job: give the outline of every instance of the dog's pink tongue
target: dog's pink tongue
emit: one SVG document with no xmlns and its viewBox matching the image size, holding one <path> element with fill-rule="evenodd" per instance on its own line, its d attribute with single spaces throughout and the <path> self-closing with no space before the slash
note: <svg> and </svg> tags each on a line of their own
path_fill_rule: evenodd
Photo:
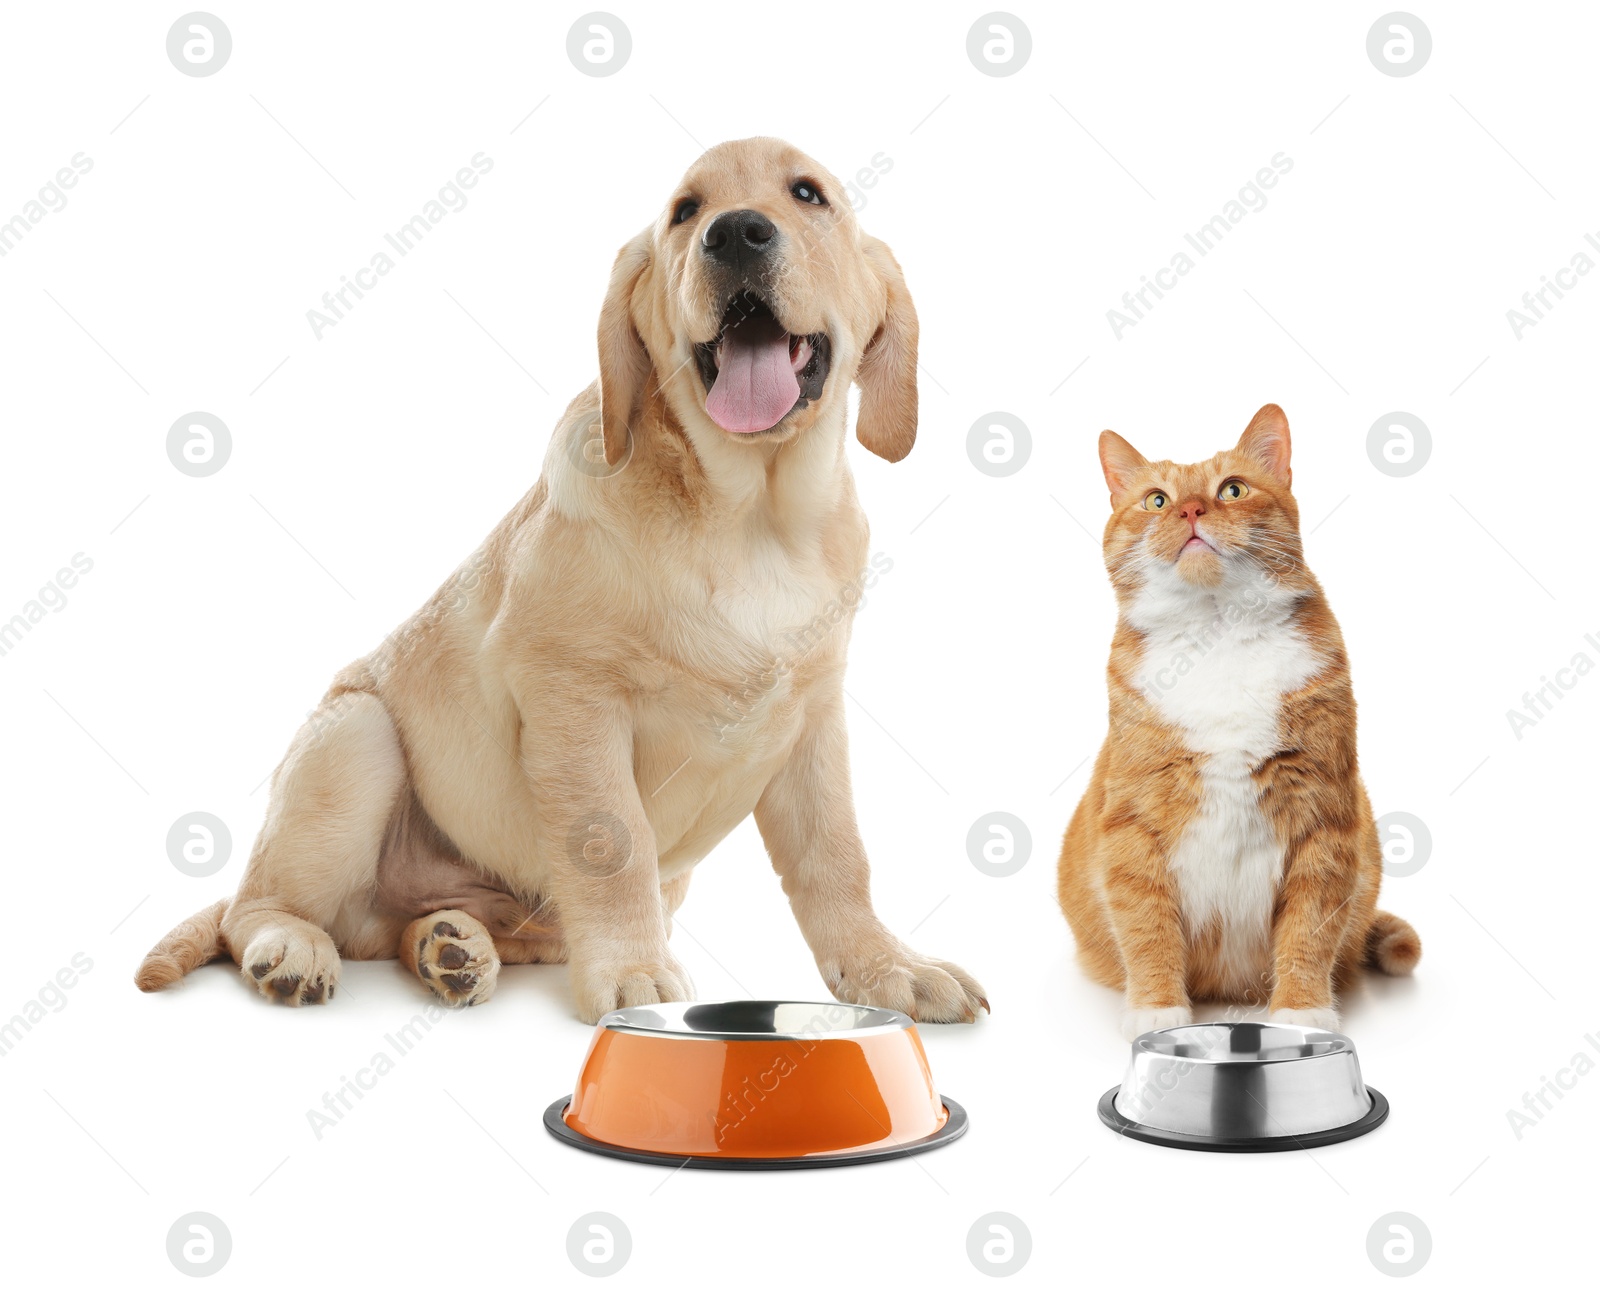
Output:
<svg viewBox="0 0 1600 1290">
<path fill-rule="evenodd" d="M 720 427 L 733 433 L 751 433 L 770 429 L 791 410 L 799 398 L 800 386 L 791 366 L 788 335 L 773 320 L 766 318 L 749 318 L 727 330 L 722 341 L 720 368 L 706 401 L 707 412 Z"/>
</svg>

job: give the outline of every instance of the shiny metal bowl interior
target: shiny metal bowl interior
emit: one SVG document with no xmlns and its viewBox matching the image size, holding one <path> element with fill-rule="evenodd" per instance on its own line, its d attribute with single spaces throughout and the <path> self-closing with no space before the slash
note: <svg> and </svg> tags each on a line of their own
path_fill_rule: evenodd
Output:
<svg viewBox="0 0 1600 1290">
<path fill-rule="evenodd" d="M 1266 1062 L 1289 1061 L 1353 1050 L 1353 1044 L 1345 1036 L 1332 1032 L 1293 1026 L 1259 1023 L 1219 1023 L 1195 1025 L 1145 1033 L 1134 1042 L 1137 1050 L 1166 1056 L 1202 1062 Z"/>
<path fill-rule="evenodd" d="M 1364 1083 L 1353 1043 L 1340 1033 L 1306 1027 L 1255 1022 L 1226 1022 L 1193 1025 L 1146 1033 L 1134 1041 L 1125 1077 L 1113 1103 L 1116 1114 L 1132 1126 L 1161 1133 L 1234 1142 L 1292 1138 L 1341 1130 L 1373 1115 L 1376 1102 Z"/>
<path fill-rule="evenodd" d="M 872 1034 L 912 1028 L 911 1017 L 894 1010 L 835 1002 L 744 1001 L 672 1003 L 619 1009 L 605 1015 L 598 1024 L 606 1029 L 645 1036 L 752 1041 L 819 1040 L 838 1035 L 856 1039 Z"/>
</svg>

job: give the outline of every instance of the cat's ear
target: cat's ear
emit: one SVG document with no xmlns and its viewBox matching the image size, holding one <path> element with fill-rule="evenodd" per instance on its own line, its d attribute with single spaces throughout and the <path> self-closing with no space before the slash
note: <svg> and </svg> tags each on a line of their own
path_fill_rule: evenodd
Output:
<svg viewBox="0 0 1600 1290">
<path fill-rule="evenodd" d="M 1127 490 L 1135 473 L 1149 464 L 1145 458 L 1127 441 L 1111 430 L 1104 430 L 1099 438 L 1098 450 L 1106 482 L 1114 499 Z"/>
<path fill-rule="evenodd" d="M 1291 443 L 1289 426 L 1285 414 L 1277 404 L 1269 404 L 1262 407 L 1254 416 L 1241 437 L 1236 449 L 1262 465 L 1277 482 L 1287 487 L 1291 482 Z"/>
</svg>

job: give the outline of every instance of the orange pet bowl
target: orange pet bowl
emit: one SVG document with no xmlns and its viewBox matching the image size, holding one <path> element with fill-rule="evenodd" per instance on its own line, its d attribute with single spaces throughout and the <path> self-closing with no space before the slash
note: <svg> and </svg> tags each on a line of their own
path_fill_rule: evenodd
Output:
<svg viewBox="0 0 1600 1290">
<path fill-rule="evenodd" d="M 921 1040 L 910 1017 L 896 1011 L 840 1003 L 738 1002 L 669 1004 L 616 1010 L 599 1021 L 574 1091 L 551 1106 L 543 1118 L 550 1133 L 573 1147 L 616 1157 L 680 1167 L 764 1169 L 836 1166 L 900 1157 L 940 1147 L 965 1133 L 968 1118 L 960 1106 L 937 1093 Z"/>
</svg>

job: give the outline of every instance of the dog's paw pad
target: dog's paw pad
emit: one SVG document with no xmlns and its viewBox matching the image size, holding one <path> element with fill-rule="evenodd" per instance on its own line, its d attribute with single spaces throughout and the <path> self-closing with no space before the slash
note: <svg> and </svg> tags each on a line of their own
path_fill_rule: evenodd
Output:
<svg viewBox="0 0 1600 1290">
<path fill-rule="evenodd" d="M 456 1007 L 473 1006 L 486 1000 L 494 991 L 500 965 L 489 933 L 475 920 L 456 918 L 436 921 L 418 941 L 416 948 L 416 970 L 418 975 L 443 1002 Z"/>
</svg>

